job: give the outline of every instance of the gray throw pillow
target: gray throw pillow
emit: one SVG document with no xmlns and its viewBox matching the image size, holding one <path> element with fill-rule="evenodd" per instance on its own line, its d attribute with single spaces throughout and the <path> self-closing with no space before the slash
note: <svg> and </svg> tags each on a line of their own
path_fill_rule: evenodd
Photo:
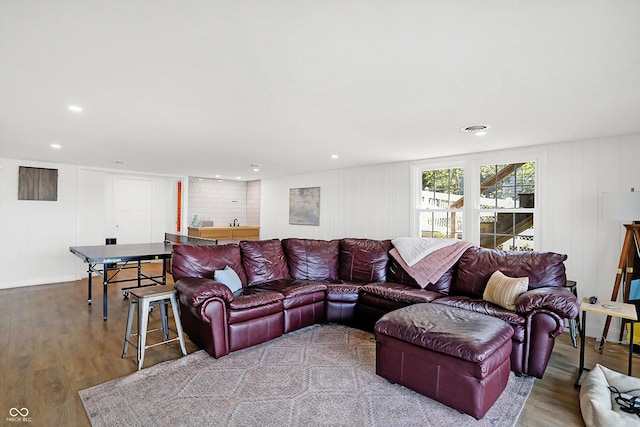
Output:
<svg viewBox="0 0 640 427">
<path fill-rule="evenodd" d="M 236 292 L 238 290 L 242 288 L 242 283 L 237 273 L 233 269 L 227 266 L 222 270 L 216 270 L 214 273 L 214 280 L 218 282 L 222 283 L 228 287 L 232 292 Z"/>
</svg>

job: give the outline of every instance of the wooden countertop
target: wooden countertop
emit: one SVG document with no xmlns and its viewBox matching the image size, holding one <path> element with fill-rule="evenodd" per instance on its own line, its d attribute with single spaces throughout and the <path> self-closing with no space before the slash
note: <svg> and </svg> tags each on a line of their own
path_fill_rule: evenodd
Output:
<svg viewBox="0 0 640 427">
<path fill-rule="evenodd" d="M 215 226 L 211 227 L 188 227 L 188 234 L 191 236 L 199 237 L 222 240 L 258 240 L 259 238 L 260 227 L 256 226 Z"/>
<path fill-rule="evenodd" d="M 261 227 L 257 226 L 212 226 L 210 227 L 188 227 L 188 229 L 199 230 L 227 230 L 246 229 L 258 229 Z"/>
</svg>

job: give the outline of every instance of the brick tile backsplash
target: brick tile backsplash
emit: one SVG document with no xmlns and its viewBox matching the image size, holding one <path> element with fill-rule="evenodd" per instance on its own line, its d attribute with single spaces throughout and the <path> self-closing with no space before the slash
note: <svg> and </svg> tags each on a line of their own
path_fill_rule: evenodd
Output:
<svg viewBox="0 0 640 427">
<path fill-rule="evenodd" d="M 238 219 L 240 225 L 260 226 L 260 181 L 238 181 L 190 177 L 188 195 L 188 222 L 190 226 L 195 214 L 199 216 L 200 221 L 213 221 L 213 226 L 228 226 L 234 219 Z"/>
</svg>

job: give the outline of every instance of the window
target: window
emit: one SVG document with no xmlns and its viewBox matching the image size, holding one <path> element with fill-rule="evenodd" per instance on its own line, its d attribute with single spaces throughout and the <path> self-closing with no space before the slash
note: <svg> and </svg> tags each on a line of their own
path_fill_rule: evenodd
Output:
<svg viewBox="0 0 640 427">
<path fill-rule="evenodd" d="M 434 169 L 420 169 L 420 189 L 417 207 L 419 235 L 423 237 L 446 238 L 456 238 L 469 240 L 482 247 L 502 249 L 512 251 L 530 251 L 535 249 L 534 221 L 536 188 L 536 162 L 490 163 L 479 162 L 465 162 L 464 166 Z M 468 176 L 465 184 L 465 167 L 467 171 L 478 171 Z M 464 225 L 463 218 L 470 222 Z M 465 186 L 468 194 L 465 198 Z"/>
<path fill-rule="evenodd" d="M 480 246 L 488 248 L 494 248 L 512 251 L 532 251 L 534 247 L 534 214 L 533 210 L 535 202 L 535 162 L 483 165 L 480 169 Z"/>
<path fill-rule="evenodd" d="M 448 238 L 462 238 L 464 191 L 464 169 L 460 168 L 451 168 L 453 169 L 426 170 L 422 172 L 422 192 L 419 209 L 420 236 L 425 237 Z"/>
</svg>

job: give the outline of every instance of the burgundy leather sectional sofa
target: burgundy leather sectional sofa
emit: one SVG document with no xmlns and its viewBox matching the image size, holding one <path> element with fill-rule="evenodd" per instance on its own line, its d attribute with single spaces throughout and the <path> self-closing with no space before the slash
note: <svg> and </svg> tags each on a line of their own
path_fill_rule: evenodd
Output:
<svg viewBox="0 0 640 427">
<path fill-rule="evenodd" d="M 456 264 L 435 283 L 422 290 L 389 254 L 392 244 L 390 240 L 344 238 L 330 241 L 303 239 L 248 241 L 217 246 L 175 245 L 172 261 L 172 271 L 181 306 L 181 319 L 184 330 L 194 342 L 214 357 L 219 357 L 316 323 L 329 322 L 340 323 L 371 330 L 378 319 L 387 312 L 416 303 L 444 304 L 499 318 L 507 322 L 514 330 L 510 360 L 511 370 L 516 373 L 542 378 L 557 335 L 564 331 L 564 318 L 574 318 L 578 313 L 578 304 L 575 296 L 565 288 L 566 280 L 564 261 L 567 256 L 554 253 L 508 252 L 473 247 L 466 250 Z M 529 277 L 529 290 L 518 298 L 514 312 L 482 300 L 482 295 L 489 278 L 497 269 L 512 277 Z M 242 283 L 242 288 L 234 293 L 226 286 L 213 280 L 214 272 L 228 266 L 236 272 Z"/>
</svg>

